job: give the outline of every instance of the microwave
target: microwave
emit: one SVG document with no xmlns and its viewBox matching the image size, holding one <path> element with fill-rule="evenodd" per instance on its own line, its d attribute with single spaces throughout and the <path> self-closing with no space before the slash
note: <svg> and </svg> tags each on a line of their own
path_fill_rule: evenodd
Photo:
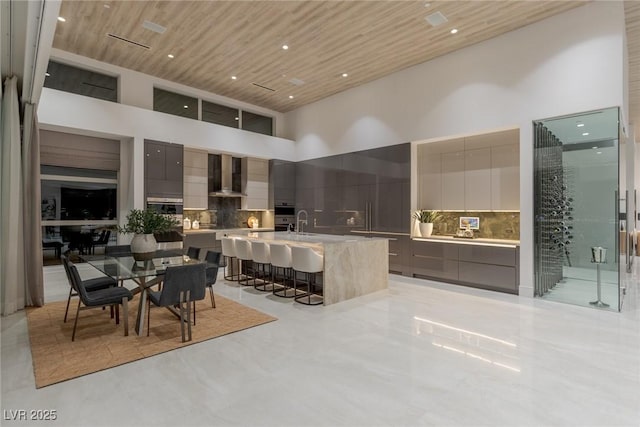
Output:
<svg viewBox="0 0 640 427">
<path fill-rule="evenodd" d="M 159 213 L 167 215 L 173 215 L 182 217 L 183 211 L 183 198 L 168 198 L 148 197 L 147 200 L 147 209 L 152 209 Z"/>
</svg>

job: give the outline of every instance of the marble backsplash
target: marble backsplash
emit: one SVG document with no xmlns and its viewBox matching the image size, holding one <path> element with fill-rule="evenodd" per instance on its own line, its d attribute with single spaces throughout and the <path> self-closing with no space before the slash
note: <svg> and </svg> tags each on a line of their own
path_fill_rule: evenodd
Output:
<svg viewBox="0 0 640 427">
<path fill-rule="evenodd" d="M 247 227 L 247 221 L 250 216 L 257 217 L 261 226 L 263 222 L 262 217 L 263 212 L 259 211 L 246 211 L 240 210 L 241 198 L 220 198 L 210 198 L 208 210 L 184 210 L 183 217 L 192 221 L 198 220 L 201 228 L 242 228 Z"/>
<path fill-rule="evenodd" d="M 482 238 L 520 240 L 520 212 L 483 212 L 471 211 L 463 212 L 459 211 L 453 212 L 449 211 L 447 212 L 441 212 L 443 217 L 434 224 L 433 235 L 454 235 L 459 228 L 459 221 L 460 217 L 479 217 L 479 230 L 474 230 L 475 237 Z"/>
</svg>

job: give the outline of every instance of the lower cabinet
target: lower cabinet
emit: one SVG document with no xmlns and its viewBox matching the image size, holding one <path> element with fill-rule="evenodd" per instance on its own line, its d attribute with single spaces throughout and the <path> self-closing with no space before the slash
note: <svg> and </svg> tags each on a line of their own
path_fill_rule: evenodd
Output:
<svg viewBox="0 0 640 427">
<path fill-rule="evenodd" d="M 518 247 L 502 247 L 439 242 L 412 240 L 411 245 L 411 264 L 413 276 L 438 280 L 475 287 L 517 294 L 519 282 L 519 274 L 518 270 L 519 256 Z"/>
<path fill-rule="evenodd" d="M 388 239 L 389 243 L 389 272 L 395 274 L 410 275 L 411 269 L 411 264 L 407 260 L 410 254 L 409 246 L 411 241 L 410 237 L 408 234 L 376 232 L 372 232 L 368 234 L 371 237 L 376 237 Z"/>
</svg>

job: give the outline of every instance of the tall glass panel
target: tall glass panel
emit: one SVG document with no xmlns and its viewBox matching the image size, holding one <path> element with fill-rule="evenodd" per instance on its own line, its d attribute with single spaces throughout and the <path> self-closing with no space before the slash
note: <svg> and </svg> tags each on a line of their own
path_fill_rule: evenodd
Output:
<svg viewBox="0 0 640 427">
<path fill-rule="evenodd" d="M 619 310 L 620 257 L 619 252 L 619 112 L 617 107 L 534 122 L 535 201 L 535 295 L 549 300 L 603 309 Z"/>
</svg>

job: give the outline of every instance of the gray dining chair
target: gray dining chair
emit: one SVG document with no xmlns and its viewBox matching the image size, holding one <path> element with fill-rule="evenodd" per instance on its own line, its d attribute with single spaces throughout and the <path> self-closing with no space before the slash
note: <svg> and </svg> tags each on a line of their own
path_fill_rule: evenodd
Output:
<svg viewBox="0 0 640 427">
<path fill-rule="evenodd" d="M 222 253 L 215 251 L 207 251 L 205 258 L 207 264 L 206 271 L 206 287 L 209 288 L 212 306 L 214 308 L 216 307 L 214 294 L 213 289 L 213 285 L 216 283 L 219 269 L 221 266 Z"/>
<path fill-rule="evenodd" d="M 72 341 L 74 341 L 80 311 L 94 308 L 98 308 L 106 306 L 111 306 L 115 308 L 115 314 L 116 324 L 119 324 L 119 308 L 122 304 L 124 329 L 124 336 L 128 336 L 128 303 L 133 297 L 132 293 L 127 289 L 122 287 L 110 287 L 89 292 L 80 278 L 77 268 L 73 263 L 69 262 L 69 269 L 72 280 L 72 284 L 78 294 L 79 298 L 75 320 L 72 335 Z M 80 306 L 84 303 L 84 307 Z"/>
<path fill-rule="evenodd" d="M 151 307 L 152 302 L 155 306 L 164 307 L 171 307 L 178 306 L 181 329 L 182 342 L 191 341 L 192 337 L 191 326 L 191 308 L 193 305 L 193 323 L 196 324 L 196 319 L 195 302 L 204 299 L 205 294 L 206 268 L 204 263 L 171 267 L 167 267 L 164 277 L 164 283 L 161 291 L 148 291 L 147 318 L 147 335 L 149 335 Z M 188 327 L 188 339 L 185 340 L 185 322 Z"/>
<path fill-rule="evenodd" d="M 84 280 L 80 279 L 88 293 L 91 292 L 112 287 L 117 286 L 117 281 L 110 277 L 105 276 Z M 63 264 L 70 288 L 63 322 L 67 321 L 69 306 L 72 297 L 79 296 L 73 284 L 73 279 L 71 273 L 70 266 L 72 263 L 66 255 L 62 255 Z M 112 316 L 113 318 L 113 311 Z"/>
<path fill-rule="evenodd" d="M 188 247 L 187 252 L 187 256 L 192 259 L 199 259 L 201 249 L 196 247 Z"/>
<path fill-rule="evenodd" d="M 105 255 L 108 256 L 116 257 L 125 256 L 130 256 L 131 254 L 131 246 L 129 245 L 109 245 L 105 246 Z"/>
</svg>

